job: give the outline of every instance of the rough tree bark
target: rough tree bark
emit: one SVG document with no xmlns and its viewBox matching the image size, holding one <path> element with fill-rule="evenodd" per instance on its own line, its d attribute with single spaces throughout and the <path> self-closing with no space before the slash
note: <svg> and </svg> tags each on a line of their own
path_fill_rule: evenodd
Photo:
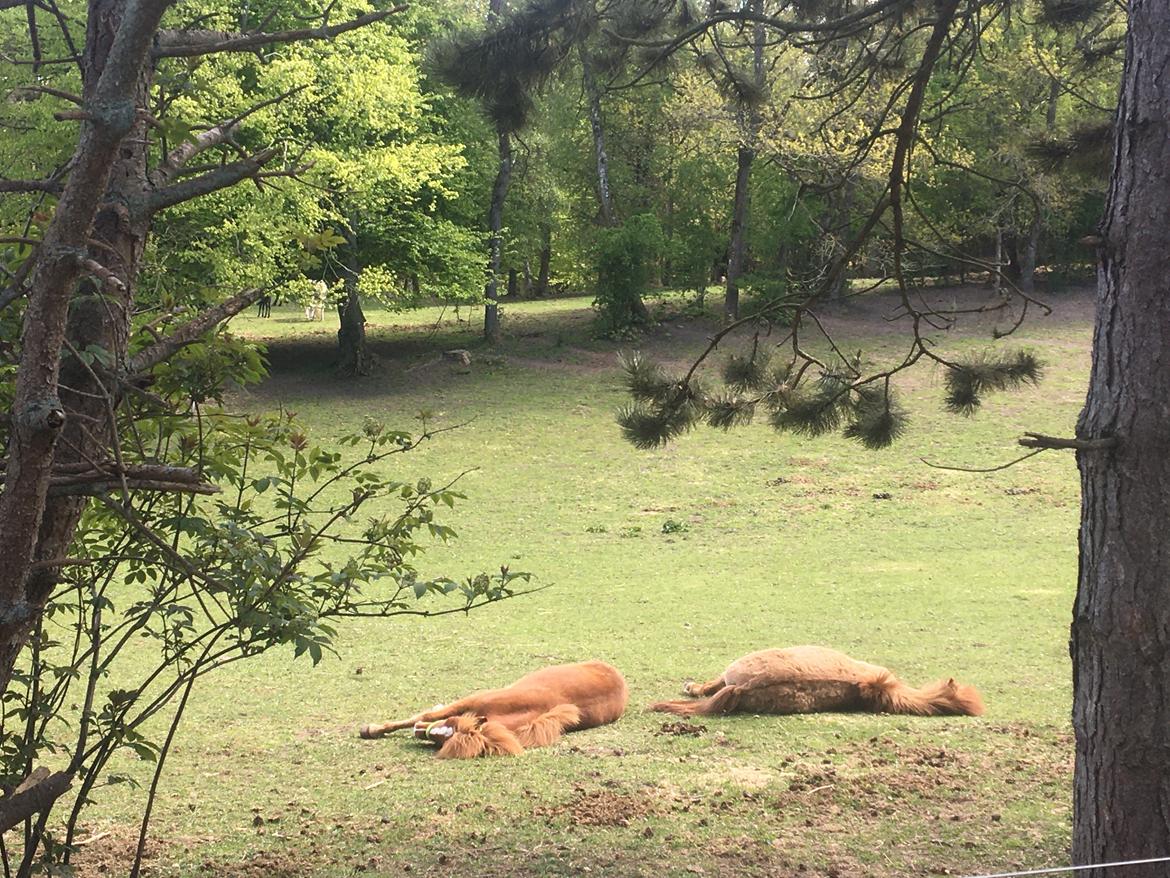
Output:
<svg viewBox="0 0 1170 878">
<path fill-rule="evenodd" d="M 147 126 L 138 108 L 145 106 L 152 72 L 150 45 L 168 1 L 90 0 L 82 62 L 84 117 L 70 175 L 40 248 L 39 261 L 32 278 L 23 332 L 4 491 L 0 496 L 0 690 L 6 691 L 16 660 L 58 579 L 59 568 L 51 563 L 65 557 L 84 504 L 78 497 L 48 497 L 48 481 L 54 464 L 106 459 L 112 432 L 104 392 L 118 395 L 130 323 L 132 292 L 149 225 L 146 165 Z M 109 353 L 109 362 L 87 366 L 65 352 L 95 346 Z M 100 276 L 92 276 L 92 266 L 104 267 Z"/>
<path fill-rule="evenodd" d="M 338 334 L 339 357 L 337 369 L 342 375 L 353 376 L 368 376 L 373 370 L 373 358 L 369 351 L 366 338 L 365 319 L 355 278 L 346 280 L 346 300 L 338 306 L 339 325 Z"/>
<path fill-rule="evenodd" d="M 1090 386 L 1078 427 L 1080 438 L 1116 437 L 1115 449 L 1077 453 L 1083 489 L 1078 590 L 1072 627 L 1076 752 L 1073 856 L 1078 865 L 1170 854 L 1170 275 L 1165 268 L 1170 239 L 1170 5 L 1161 0 L 1132 0 L 1128 8 L 1129 28 L 1116 128 L 1113 167 L 1099 254 L 1097 312 Z M 1126 878 L 1164 878 L 1165 863 L 1126 868 Z M 1085 876 L 1105 878 L 1105 870 L 1089 870 Z"/>
<path fill-rule="evenodd" d="M 724 306 L 724 321 L 730 323 L 739 318 L 739 280 L 744 271 L 746 256 L 746 240 L 748 228 L 748 212 L 750 205 L 750 176 L 756 152 L 756 143 L 761 123 L 761 116 L 757 103 L 746 112 L 740 111 L 742 139 L 737 152 L 737 169 L 730 235 Z M 753 57 L 753 79 L 760 96 L 765 87 L 764 52 L 767 28 L 758 21 L 754 26 L 752 43 Z M 763 0 L 751 0 L 749 11 L 757 16 L 763 13 Z"/>
</svg>

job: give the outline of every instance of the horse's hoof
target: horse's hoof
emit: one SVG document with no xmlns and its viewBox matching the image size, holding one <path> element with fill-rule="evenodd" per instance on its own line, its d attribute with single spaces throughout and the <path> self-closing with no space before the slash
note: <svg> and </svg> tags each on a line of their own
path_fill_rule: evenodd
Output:
<svg viewBox="0 0 1170 878">
<path fill-rule="evenodd" d="M 365 739 L 371 739 L 376 737 L 370 725 L 368 724 L 364 724 L 360 727 L 359 734 L 360 738 Z"/>
<path fill-rule="evenodd" d="M 682 691 L 685 695 L 689 696 L 693 695 L 694 682 L 689 680 L 683 684 Z"/>
</svg>

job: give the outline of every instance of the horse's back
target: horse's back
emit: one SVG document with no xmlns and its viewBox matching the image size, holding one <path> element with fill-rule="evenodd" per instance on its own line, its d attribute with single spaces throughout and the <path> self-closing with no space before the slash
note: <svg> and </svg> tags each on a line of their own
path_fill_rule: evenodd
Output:
<svg viewBox="0 0 1170 878">
<path fill-rule="evenodd" d="M 750 687 L 773 685 L 784 682 L 817 680 L 851 682 L 867 682 L 876 675 L 886 672 L 885 668 L 856 660 L 839 651 L 819 646 L 799 646 L 786 648 L 761 650 L 742 657 L 731 664 L 723 676 L 726 684 Z"/>
<path fill-rule="evenodd" d="M 543 690 L 542 697 L 560 703 L 573 703 L 581 710 L 581 721 L 575 728 L 586 728 L 613 722 L 622 715 L 628 701 L 628 691 L 624 678 L 618 670 L 607 663 L 598 660 L 579 663 L 553 666 L 540 669 L 522 677 L 510 689 L 537 691 Z"/>
</svg>

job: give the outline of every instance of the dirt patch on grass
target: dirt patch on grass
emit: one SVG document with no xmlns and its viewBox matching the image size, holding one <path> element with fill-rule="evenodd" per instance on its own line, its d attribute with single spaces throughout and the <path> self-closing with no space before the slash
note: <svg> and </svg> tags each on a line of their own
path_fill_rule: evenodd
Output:
<svg viewBox="0 0 1170 878">
<path fill-rule="evenodd" d="M 671 735 L 672 736 L 688 736 L 699 737 L 708 730 L 705 725 L 688 723 L 683 721 L 667 722 L 662 725 L 660 731 L 655 733 L 655 736 Z"/>
<path fill-rule="evenodd" d="M 560 805 L 538 808 L 534 811 L 535 815 L 549 818 L 566 817 L 571 825 L 597 827 L 627 827 L 634 821 L 656 814 L 660 809 L 659 803 L 647 796 L 627 794 L 606 790 L 590 790 L 578 789 L 575 797 L 568 802 Z"/>
</svg>

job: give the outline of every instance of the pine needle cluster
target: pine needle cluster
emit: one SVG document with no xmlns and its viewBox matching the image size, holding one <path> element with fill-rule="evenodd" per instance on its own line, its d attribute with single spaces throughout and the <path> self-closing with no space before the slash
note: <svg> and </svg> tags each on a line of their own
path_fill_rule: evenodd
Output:
<svg viewBox="0 0 1170 878">
<path fill-rule="evenodd" d="M 579 0 L 534 0 L 525 6 L 481 30 L 464 30 L 435 45 L 428 60 L 435 73 L 463 96 L 479 99 L 500 131 L 515 132 L 523 127 L 533 107 L 532 94 L 554 71 L 565 58 L 576 40 L 582 39 L 592 19 L 583 14 Z"/>
<path fill-rule="evenodd" d="M 1108 0 L 1041 0 L 1041 17 L 1050 25 L 1057 27 L 1086 22 L 1094 17 L 1108 5 Z"/>
<path fill-rule="evenodd" d="M 634 402 L 619 411 L 617 419 L 626 439 L 639 448 L 657 448 L 702 423 L 724 430 L 750 424 L 760 404 L 768 410 L 768 422 L 777 430 L 813 437 L 841 429 L 844 435 L 871 449 L 885 448 L 905 432 L 909 416 L 892 389 L 885 385 L 853 384 L 845 372 L 824 372 L 807 387 L 792 388 L 787 366 L 773 366 L 765 358 L 733 356 L 727 360 L 722 371 L 726 390 L 709 394 L 697 381 L 674 377 L 639 353 L 622 356 L 623 380 Z"/>
<path fill-rule="evenodd" d="M 969 416 L 975 413 L 982 404 L 982 397 L 989 392 L 1016 389 L 1026 384 L 1035 384 L 1042 378 L 1044 365 L 1032 352 L 1018 351 L 1002 356 L 986 354 L 956 364 L 948 370 L 945 380 L 946 388 L 945 406 L 953 413 Z"/>
<path fill-rule="evenodd" d="M 1111 123 L 1081 125 L 1062 137 L 1044 137 L 1027 144 L 1025 148 L 1027 154 L 1050 169 L 1064 166 L 1083 173 L 1098 173 L 1107 162 L 1112 148 L 1113 128 Z"/>
</svg>

